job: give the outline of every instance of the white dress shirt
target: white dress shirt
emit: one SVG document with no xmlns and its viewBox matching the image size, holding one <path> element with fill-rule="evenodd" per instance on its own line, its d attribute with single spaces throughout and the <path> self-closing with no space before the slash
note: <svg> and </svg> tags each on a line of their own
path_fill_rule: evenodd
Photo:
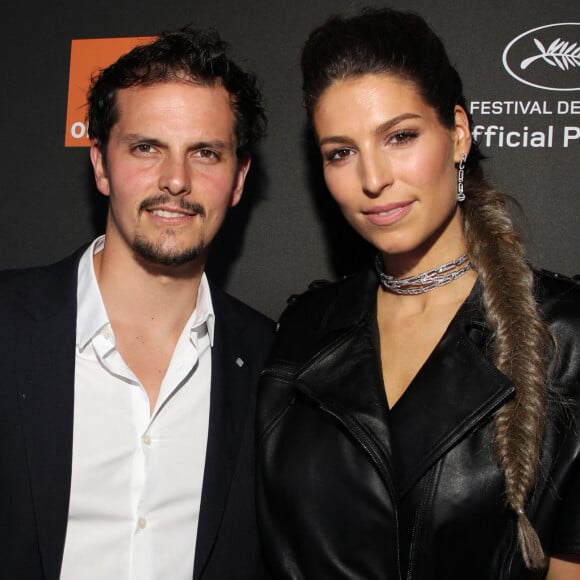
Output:
<svg viewBox="0 0 580 580">
<path fill-rule="evenodd" d="M 209 418 L 211 367 L 211 346 L 213 342 L 214 316 L 207 278 L 203 277 L 199 288 L 196 307 L 181 334 L 162 384 L 153 414 L 145 390 L 115 348 L 115 339 L 94 273 L 93 255 L 103 248 L 105 241 L 101 236 L 87 250 L 79 263 L 72 476 L 70 505 L 61 579 L 69 580 L 191 580 L 203 478 Z"/>
</svg>

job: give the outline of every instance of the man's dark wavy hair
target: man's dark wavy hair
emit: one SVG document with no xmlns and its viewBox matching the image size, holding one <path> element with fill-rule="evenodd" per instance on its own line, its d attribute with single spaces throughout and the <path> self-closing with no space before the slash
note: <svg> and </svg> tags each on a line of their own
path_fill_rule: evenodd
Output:
<svg viewBox="0 0 580 580">
<path fill-rule="evenodd" d="M 119 119 L 116 96 L 119 89 L 180 79 L 205 86 L 222 85 L 230 95 L 231 104 L 236 120 L 237 154 L 239 158 L 249 154 L 255 144 L 265 134 L 266 120 L 261 93 L 257 87 L 254 74 L 242 70 L 227 54 L 229 46 L 214 29 L 198 30 L 186 27 L 176 31 L 165 32 L 154 42 L 136 47 L 93 78 L 88 94 L 88 134 L 91 139 L 95 139 L 104 154 L 112 127 Z"/>
</svg>

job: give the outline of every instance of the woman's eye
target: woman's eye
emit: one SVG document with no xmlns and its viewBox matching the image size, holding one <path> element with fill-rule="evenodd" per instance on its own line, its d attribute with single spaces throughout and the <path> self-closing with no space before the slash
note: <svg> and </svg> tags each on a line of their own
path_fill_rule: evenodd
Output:
<svg viewBox="0 0 580 580">
<path fill-rule="evenodd" d="M 352 151 L 347 148 L 339 148 L 328 152 L 325 156 L 327 160 L 331 162 L 336 161 L 340 161 L 347 158 L 351 155 Z"/>
<path fill-rule="evenodd" d="M 401 130 L 389 136 L 388 141 L 395 144 L 403 144 L 408 142 L 412 140 L 417 137 L 417 132 L 409 130 Z"/>
</svg>

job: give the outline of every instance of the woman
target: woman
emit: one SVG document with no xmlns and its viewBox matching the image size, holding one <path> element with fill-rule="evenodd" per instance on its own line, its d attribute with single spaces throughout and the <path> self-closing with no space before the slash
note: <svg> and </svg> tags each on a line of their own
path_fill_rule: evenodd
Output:
<svg viewBox="0 0 580 580">
<path fill-rule="evenodd" d="M 306 107 L 322 157 L 325 182 L 351 226 L 377 250 L 375 267 L 334 284 L 318 286 L 293 302 L 282 316 L 274 350 L 261 382 L 258 499 L 265 554 L 275 579 L 390 579 L 484 580 L 546 578 L 556 580 L 580 578 L 580 316 L 580 288 L 571 279 L 531 272 L 505 208 L 504 197 L 486 184 L 479 166 L 481 156 L 472 139 L 461 82 L 438 39 L 419 16 L 386 9 L 364 12 L 352 18 L 334 17 L 310 35 L 302 56 Z"/>
</svg>

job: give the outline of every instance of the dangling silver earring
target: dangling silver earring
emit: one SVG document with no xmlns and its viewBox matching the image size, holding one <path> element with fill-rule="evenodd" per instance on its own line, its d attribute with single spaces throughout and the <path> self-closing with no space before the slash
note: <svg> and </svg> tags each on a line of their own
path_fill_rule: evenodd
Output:
<svg viewBox="0 0 580 580">
<path fill-rule="evenodd" d="M 464 191 L 464 173 L 467 156 L 466 153 L 462 154 L 458 168 L 458 173 L 457 196 L 457 202 L 463 202 L 466 197 Z"/>
</svg>

